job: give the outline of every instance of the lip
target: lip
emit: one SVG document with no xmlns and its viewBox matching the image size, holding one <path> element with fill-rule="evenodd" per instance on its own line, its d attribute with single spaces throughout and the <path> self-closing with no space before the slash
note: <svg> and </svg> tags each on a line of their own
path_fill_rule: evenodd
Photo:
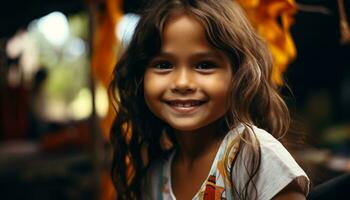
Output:
<svg viewBox="0 0 350 200">
<path fill-rule="evenodd" d="M 173 110 L 178 113 L 188 114 L 191 113 L 195 112 L 198 109 L 204 104 L 208 101 L 205 100 L 189 99 L 177 99 L 173 100 L 168 100 L 164 102 Z M 187 104 L 189 103 L 196 104 L 189 107 L 176 106 L 175 104 Z"/>
</svg>

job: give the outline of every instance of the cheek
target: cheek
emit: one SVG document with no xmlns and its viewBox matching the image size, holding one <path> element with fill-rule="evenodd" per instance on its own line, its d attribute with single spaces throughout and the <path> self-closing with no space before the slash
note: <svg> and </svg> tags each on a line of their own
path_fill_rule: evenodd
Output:
<svg viewBox="0 0 350 200">
<path fill-rule="evenodd" d="M 207 82 L 206 86 L 206 90 L 213 100 L 216 105 L 217 106 L 221 106 L 219 107 L 223 108 L 228 106 L 228 99 L 230 95 L 230 90 L 231 78 L 229 77 L 220 77 L 222 78 L 214 79 L 209 79 L 205 82 Z M 224 109 L 226 110 L 228 109 L 226 108 Z"/>
<path fill-rule="evenodd" d="M 227 85 L 222 85 L 217 88 L 221 88 L 216 91 L 216 96 L 218 97 L 217 102 L 218 102 L 223 106 L 224 106 L 226 110 L 226 108 L 228 105 L 228 101 L 229 93 L 230 95 L 229 89 Z"/>
<path fill-rule="evenodd" d="M 143 85 L 144 91 L 144 95 L 145 101 L 148 106 L 151 110 L 153 110 L 152 107 L 160 100 L 162 92 L 164 91 L 164 89 L 162 85 L 155 75 L 146 71 L 145 75 L 144 76 L 144 81 Z"/>
</svg>

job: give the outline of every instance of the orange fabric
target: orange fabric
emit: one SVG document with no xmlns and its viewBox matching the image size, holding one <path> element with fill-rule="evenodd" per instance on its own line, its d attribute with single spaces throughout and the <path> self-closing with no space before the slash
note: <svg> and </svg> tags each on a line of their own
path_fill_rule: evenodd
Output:
<svg viewBox="0 0 350 200">
<path fill-rule="evenodd" d="M 93 50 L 92 55 L 92 65 L 93 75 L 95 79 L 101 81 L 104 87 L 107 89 L 112 77 L 112 73 L 114 66 L 116 62 L 116 48 L 117 42 L 114 29 L 118 21 L 122 16 L 122 0 L 105 0 L 106 9 L 104 13 L 99 13 L 97 25 L 94 36 Z M 114 114 L 113 109 L 110 102 L 107 116 L 101 121 L 101 125 L 103 136 L 107 141 L 109 137 L 109 130 L 112 124 L 114 118 Z"/>
<path fill-rule="evenodd" d="M 293 22 L 293 18 L 296 11 L 296 5 L 294 0 L 238 0 L 241 6 L 246 10 L 248 17 L 257 31 L 266 41 L 274 59 L 273 74 L 273 81 L 279 85 L 283 85 L 283 81 L 282 74 L 286 69 L 288 64 L 296 57 L 296 49 L 291 35 L 289 30 Z"/>
<path fill-rule="evenodd" d="M 107 7 L 105 11 L 97 14 L 97 24 L 94 36 L 92 58 L 92 70 L 94 79 L 102 82 L 103 86 L 107 89 L 110 82 L 112 78 L 112 74 L 114 67 L 116 63 L 116 53 L 117 41 L 115 33 L 115 28 L 117 23 L 123 15 L 121 5 L 122 7 L 122 0 L 104 0 L 105 6 Z M 116 194 L 109 172 L 104 171 L 101 178 L 102 186 L 101 196 L 100 199 L 104 200 L 115 199 Z M 101 127 L 103 135 L 106 141 L 110 140 L 109 139 L 109 130 L 112 125 L 115 114 L 113 110 L 112 104 L 109 100 L 109 106 L 107 116 L 101 120 Z"/>
</svg>

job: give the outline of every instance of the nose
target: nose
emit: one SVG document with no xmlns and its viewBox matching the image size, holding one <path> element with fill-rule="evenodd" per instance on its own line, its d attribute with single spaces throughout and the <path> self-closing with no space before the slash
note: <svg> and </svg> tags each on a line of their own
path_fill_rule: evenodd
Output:
<svg viewBox="0 0 350 200">
<path fill-rule="evenodd" d="M 174 74 L 174 79 L 172 87 L 172 91 L 175 92 L 182 93 L 180 94 L 185 94 L 190 93 L 195 91 L 194 75 L 192 74 L 191 70 L 184 68 L 179 68 Z"/>
</svg>

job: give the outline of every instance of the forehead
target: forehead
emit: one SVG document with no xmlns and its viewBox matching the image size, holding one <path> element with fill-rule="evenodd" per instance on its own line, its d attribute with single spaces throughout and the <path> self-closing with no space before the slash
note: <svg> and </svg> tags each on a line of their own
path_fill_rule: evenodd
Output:
<svg viewBox="0 0 350 200">
<path fill-rule="evenodd" d="M 161 50 L 166 51 L 173 50 L 177 48 L 182 48 L 183 52 L 184 51 L 189 48 L 193 50 L 193 49 L 197 49 L 214 50 L 214 49 L 207 40 L 204 27 L 198 22 L 195 18 L 185 14 L 179 14 L 170 17 L 166 23 L 163 30 L 162 35 L 162 45 Z"/>
</svg>

